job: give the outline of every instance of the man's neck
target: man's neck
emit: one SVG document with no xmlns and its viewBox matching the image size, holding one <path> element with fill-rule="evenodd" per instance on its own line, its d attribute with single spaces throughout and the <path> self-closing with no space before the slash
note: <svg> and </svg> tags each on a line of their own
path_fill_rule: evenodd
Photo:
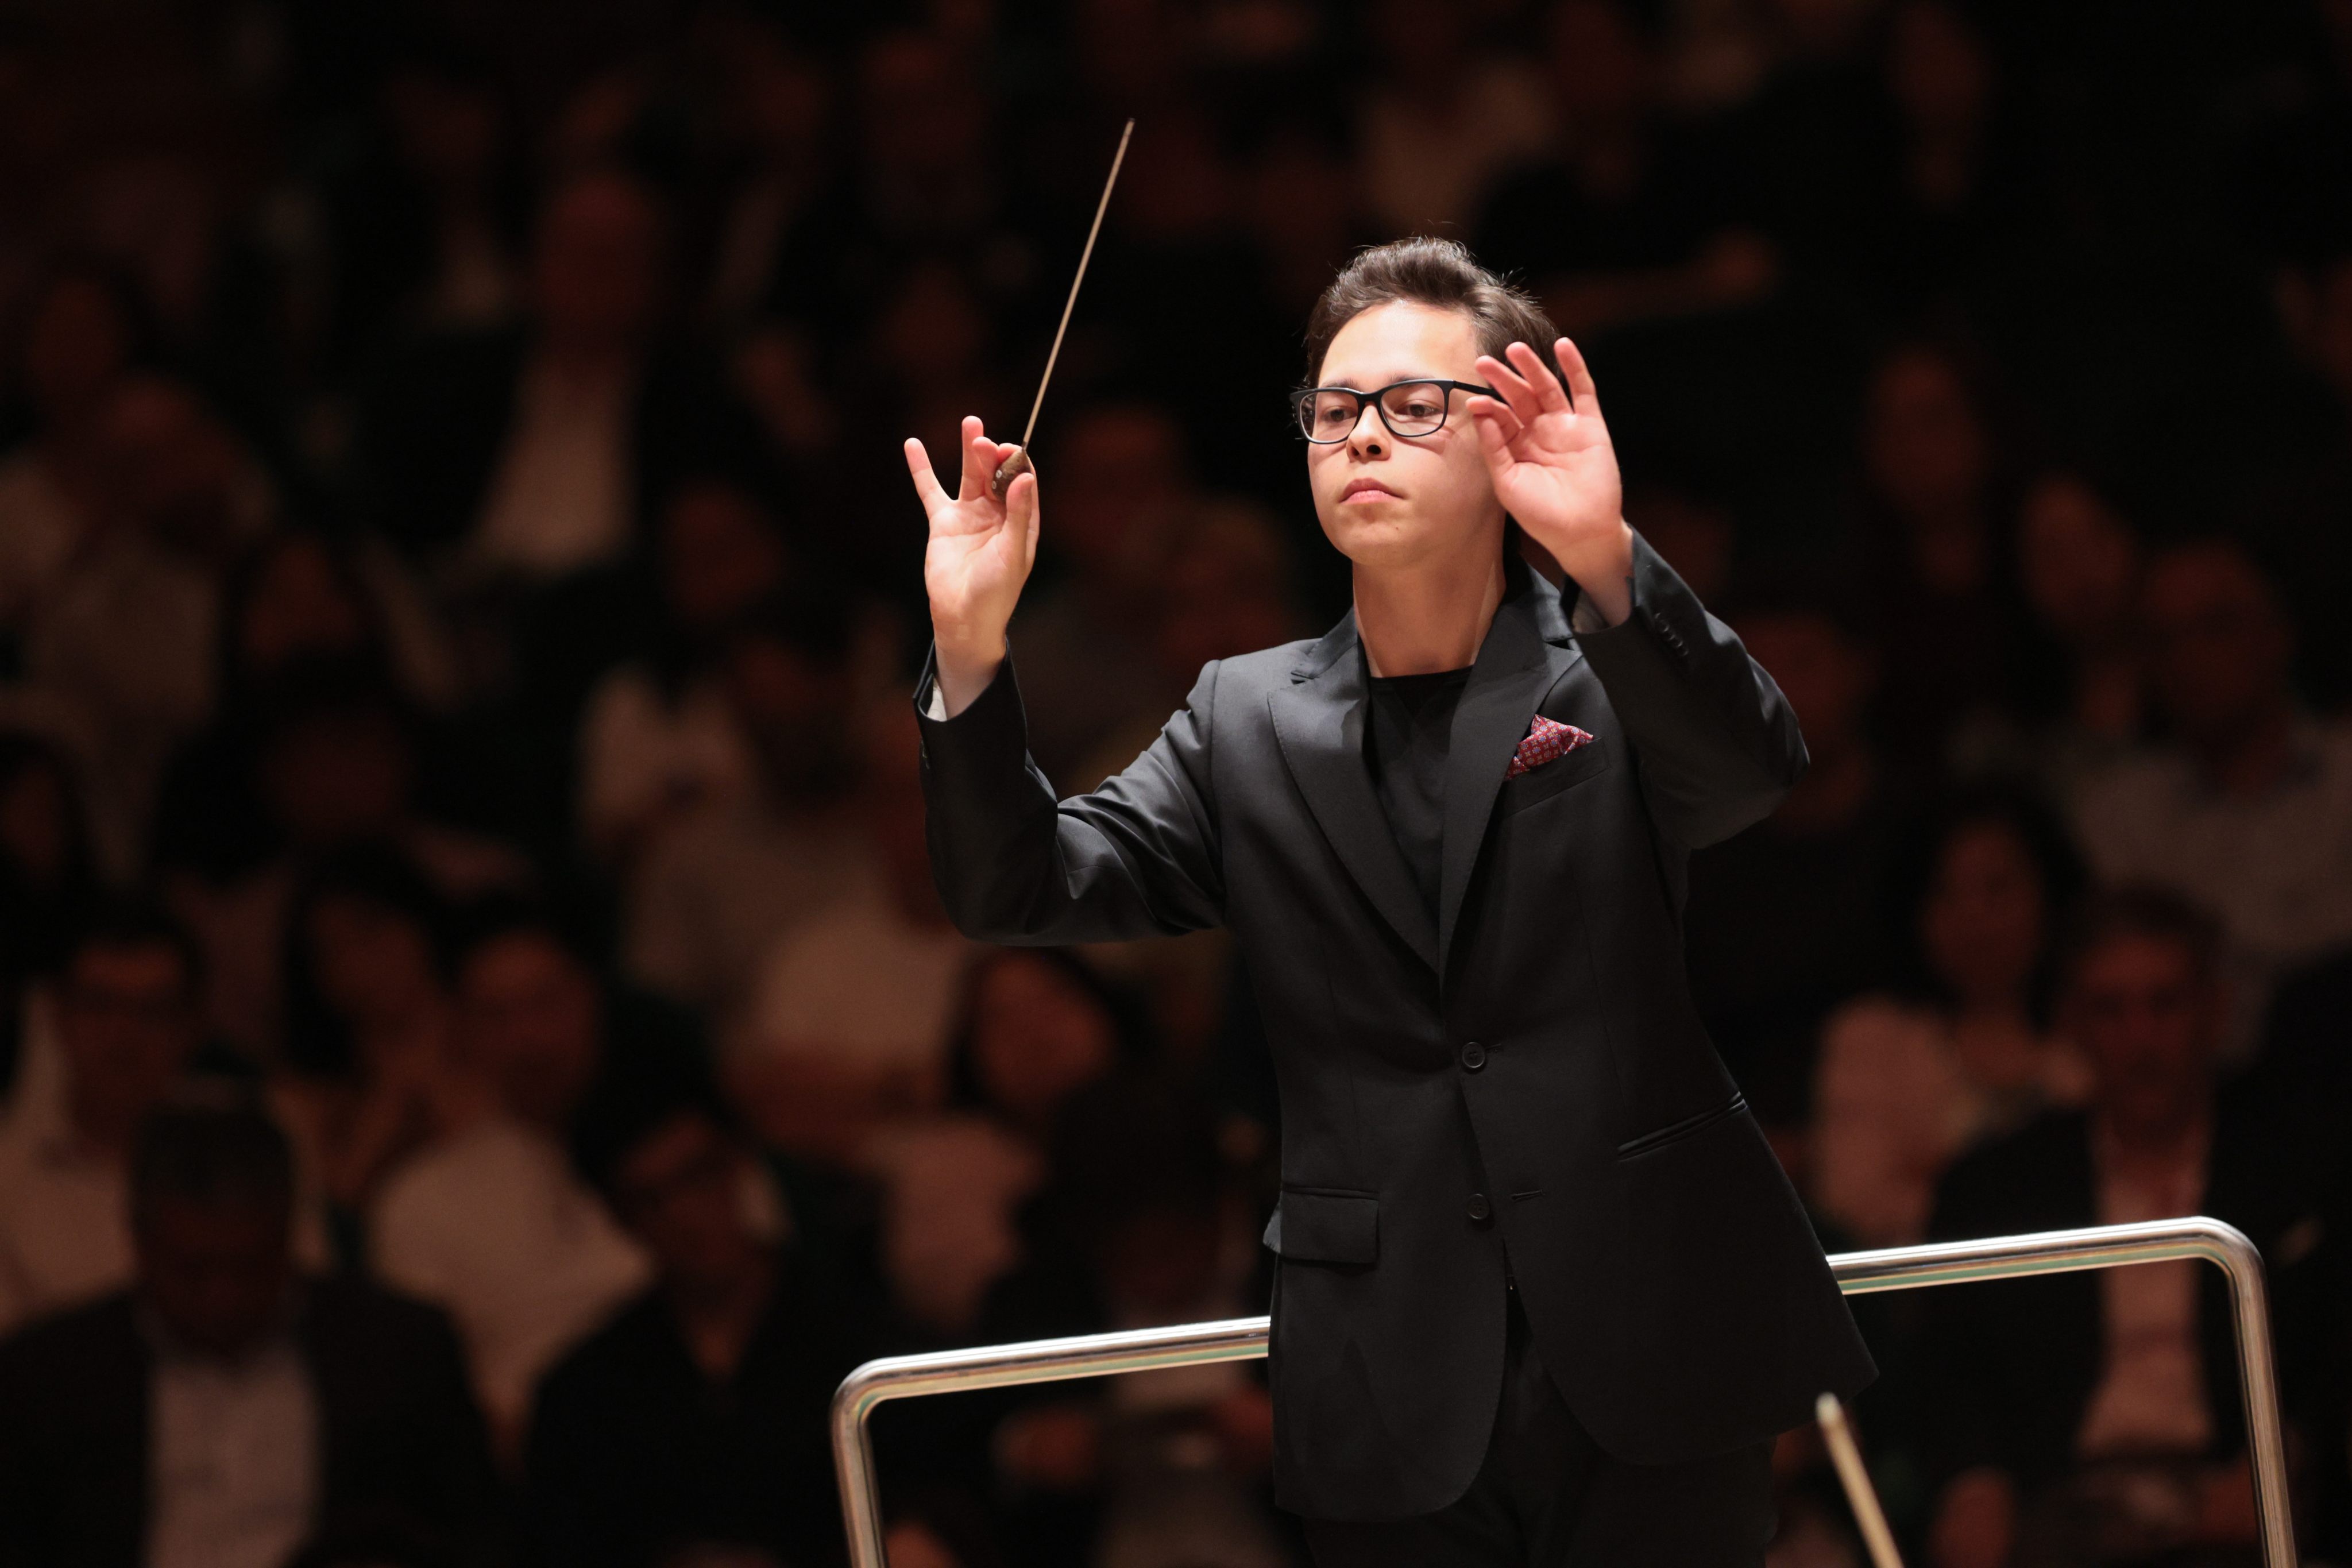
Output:
<svg viewBox="0 0 2352 1568">
<path fill-rule="evenodd" d="M 2210 1097 L 2201 1092 L 2183 1094 L 2168 1106 L 2140 1110 L 2137 1115 L 2118 1115 L 2107 1108 L 2095 1111 L 2097 1141 L 2109 1160 L 2126 1171 L 2164 1166 L 2197 1154 L 2210 1133 Z"/>
<path fill-rule="evenodd" d="M 1358 565 L 1353 575 L 1357 628 L 1374 678 L 1436 673 L 1472 666 L 1504 595 L 1505 574 L 1499 552 L 1488 552 L 1472 560 L 1444 563 L 1441 567 L 1382 574 Z"/>
<path fill-rule="evenodd" d="M 743 1260 L 743 1265 L 723 1278 L 692 1282 L 672 1278 L 665 1287 L 690 1353 L 701 1371 L 715 1383 L 732 1379 L 768 1307 L 775 1275 L 773 1258 L 764 1252 Z"/>
</svg>

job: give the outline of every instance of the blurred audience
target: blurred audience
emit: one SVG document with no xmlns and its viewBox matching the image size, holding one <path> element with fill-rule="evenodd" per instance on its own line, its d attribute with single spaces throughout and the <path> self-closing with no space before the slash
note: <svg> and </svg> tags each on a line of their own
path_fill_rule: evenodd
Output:
<svg viewBox="0 0 2352 1568">
<path fill-rule="evenodd" d="M 778 938 L 761 962 L 742 1027 L 726 1044 L 730 1081 L 753 1126 L 780 1148 L 840 1163 L 883 1120 L 941 1103 L 955 1007 L 976 947 L 948 921 L 932 880 L 925 828 L 919 736 L 910 705 L 895 692 L 871 704 L 860 717 L 856 745 L 856 788 L 846 825 L 863 852 L 833 900 Z"/>
<path fill-rule="evenodd" d="M 775 596 L 744 616 L 724 637 L 714 672 L 728 729 L 746 751 L 751 773 L 740 790 L 717 790 L 651 834 L 626 896 L 625 944 L 632 974 L 668 996 L 705 1010 L 730 1035 L 744 1026 L 763 965 L 778 940 L 834 900 L 865 870 L 866 860 L 855 831 L 856 774 L 852 731 L 858 692 L 851 611 L 832 590 L 815 588 Z"/>
<path fill-rule="evenodd" d="M 2053 469 L 2028 486 L 2019 509 L 2015 537 L 2019 585 L 2031 621 L 2021 646 L 2017 708 L 2025 728 L 2021 763 L 2063 799 L 2089 777 L 2143 741 L 2151 716 L 2137 601 L 2142 550 L 2136 531 L 2107 498 L 2078 474 Z"/>
<path fill-rule="evenodd" d="M 250 1100 L 222 1092 L 164 1102 L 142 1121 L 131 1161 L 130 1213 L 138 1265 L 127 1289 L 45 1321 L 0 1344 L 0 1530 L 14 1559 L 29 1564 L 213 1565 L 216 1568 L 276 1568 L 309 1540 L 357 1525 L 405 1531 L 453 1564 L 497 1562 L 503 1541 L 500 1500 L 481 1418 L 468 1396 L 459 1345 L 441 1315 L 351 1277 L 312 1278 L 296 1266 L 294 1159 L 285 1134 Z"/>
<path fill-rule="evenodd" d="M 1819 595 L 1759 595 L 1733 620 L 1745 643 L 1774 676 L 1800 718 L 1811 760 L 1808 770 L 1774 816 L 1693 861 L 1685 921 L 1686 952 L 1695 994 L 1720 1048 L 1767 1124 L 1791 1129 L 1802 1124 L 1816 1037 L 1822 1018 L 1836 1004 L 1887 979 L 1895 957 L 1885 911 L 1891 863 L 1909 812 L 1906 791 L 1868 733 L 1867 718 L 1877 679 L 1876 658 L 1852 620 Z"/>
<path fill-rule="evenodd" d="M 654 1283 L 553 1366 L 539 1385 L 525 1466 L 525 1521 L 537 1559 L 584 1567 L 711 1559 L 792 1565 L 837 1563 L 845 1560 L 826 1427 L 832 1391 L 866 1353 L 870 1322 L 793 1238 L 780 1235 L 773 1202 L 751 1148 L 714 1098 L 688 1090 L 641 1100 L 601 1132 L 588 1158 L 596 1183 L 654 1264 Z"/>
<path fill-rule="evenodd" d="M 133 1142 L 143 1120 L 189 1076 L 203 1043 L 201 958 L 186 931 L 151 904 L 109 900 L 92 907 L 62 945 L 47 1019 L 54 1034 L 26 1041 L 28 1056 L 55 1051 L 56 1071 L 27 1060 L 0 1143 L 0 1327 L 7 1327 L 119 1289 L 132 1274 L 132 1250 L 126 1196 Z"/>
<path fill-rule="evenodd" d="M 2294 633 L 2271 584 L 2242 548 L 2224 540 L 2185 542 L 2158 551 L 2148 563 L 2140 605 L 2149 652 L 2149 679 L 2165 741 L 2128 755 L 2083 785 L 2076 801 L 2077 827 L 2095 869 L 2109 880 L 2149 882 L 2173 888 L 2218 914 L 2229 940 L 2231 1018 L 2225 1048 L 2239 1061 L 2251 1048 L 2263 1005 L 2280 971 L 2352 940 L 2352 735 L 2305 712 L 2290 684 Z"/>
<path fill-rule="evenodd" d="M 1927 1542 L 1940 1568 L 1977 1568 L 2015 1560 L 2071 1562 L 2251 1560 L 2255 1524 L 2225 1286 L 2218 1271 L 2184 1261 L 1983 1285 L 1932 1295 L 1923 1360 L 1932 1382 L 1923 1423 L 1942 1481 Z M 2089 1061 L 2093 1087 L 2084 1109 L 2054 1111 L 1961 1159 L 1939 1184 L 1930 1231 L 1937 1238 L 1980 1237 L 2210 1214 L 2245 1229 L 2288 1282 L 2309 1248 L 2291 1236 L 2316 1210 L 2304 1150 L 2280 1139 L 2245 1100 L 2215 1090 L 2226 1012 L 2219 935 L 2209 920 L 2168 892 L 2126 889 L 2095 898 L 2079 914 L 2060 961 L 2058 1018 Z"/>
<path fill-rule="evenodd" d="M 283 943 L 288 1013 L 284 1071 L 274 1087 L 278 1107 L 334 1210 L 352 1261 L 360 1253 L 351 1236 L 385 1174 L 413 1153 L 480 1120 L 489 1110 L 490 1085 L 457 1050 L 456 1002 L 444 980 L 443 961 L 451 941 L 453 918 L 445 898 L 402 852 L 383 845 L 361 845 L 332 856 L 312 870 L 290 899 Z"/>
<path fill-rule="evenodd" d="M 1549 10 L 1547 59 L 1558 153 L 1499 184 L 1478 221 L 1476 248 L 1487 264 L 1525 269 L 1557 326 L 1572 335 L 1601 331 L 1650 319 L 1745 305 L 1763 296 L 1775 281 L 1776 256 L 1759 232 L 1743 226 L 1717 160 L 1667 118 L 1660 95 L 1655 42 L 1635 9 L 1617 0 L 1570 0 Z"/>
<path fill-rule="evenodd" d="M 727 637 L 756 605 L 782 593 L 793 561 L 776 521 L 756 496 L 721 477 L 687 480 L 666 500 L 656 524 L 653 555 L 659 600 L 646 655 L 606 672 L 590 695 L 581 723 L 579 829 L 593 849 L 625 868 L 669 822 L 706 804 L 734 799 L 749 790 L 753 769 L 741 724 L 730 710 L 719 671 Z"/>
<path fill-rule="evenodd" d="M 1022 1263 L 1021 1211 L 1045 1181 L 1048 1145 L 1061 1111 L 1075 1094 L 1144 1053 L 1139 1010 L 1077 957 L 1059 950 L 999 950 L 980 960 L 966 974 L 963 1012 L 950 1059 L 948 1101 L 943 1112 L 880 1130 L 862 1155 L 883 1181 L 882 1264 L 899 1313 L 910 1326 L 952 1341 L 970 1334 L 990 1287 Z"/>
<path fill-rule="evenodd" d="M 1034 435 L 1045 502 L 1037 577 L 1011 636 L 1035 757 L 1066 792 L 1126 765 L 1213 659 L 1317 633 L 1347 610 L 1348 567 L 1314 522 L 1285 405 L 1305 310 L 1351 249 L 1414 230 L 1460 234 L 1543 298 L 1606 385 L 1633 522 L 1762 659 L 1800 714 L 1811 764 L 1775 816 L 1691 860 L 1685 931 L 1704 1019 L 1826 1231 L 1868 1242 L 2212 1205 L 2264 1243 L 2315 1555 L 2352 1561 L 2352 1268 L 2341 1239 L 2352 996 L 2352 633 L 2336 603 L 2352 560 L 2352 9 L 2337 0 L 2057 11 L 1953 0 L 1076 0 L 1066 5 L 308 8 L 37 6 L 0 27 L 0 1328 L 79 1311 L 68 1372 L 0 1352 L 58 1409 L 82 1380 L 95 1420 L 218 1394 L 233 1436 L 274 1411 L 412 1408 L 342 1373 L 379 1341 L 454 1434 L 446 1335 L 407 1308 L 349 1306 L 346 1284 L 291 1283 L 248 1351 L 181 1360 L 140 1292 L 125 1163 L 150 1110 L 221 1077 L 251 1086 L 292 1146 L 295 1258 L 414 1289 L 446 1309 L 498 1452 L 523 1466 L 529 1542 L 502 1540 L 456 1469 L 415 1484 L 398 1443 L 319 1426 L 316 1484 L 287 1490 L 300 1447 L 255 1447 L 216 1559 L 438 1567 L 502 1557 L 829 1562 L 820 1394 L 842 1355 L 1263 1309 L 1249 1209 L 1270 1204 L 1280 1115 L 1246 982 L 1223 933 L 1064 953 L 990 954 L 942 921 L 926 861 L 909 691 L 922 659 L 921 531 L 898 444 L 911 433 L 950 476 L 965 415 L 1005 437 L 1026 416 L 1123 121 L 1138 121 Z M 2182 1372 L 2212 1304 L 2147 1270 L 2022 1287 L 1888 1299 L 1865 1325 L 1887 1378 L 1860 1413 L 1906 1550 L 1940 1566 L 2243 1553 L 2231 1401 Z M 884 1425 L 895 1562 L 962 1566 L 1298 1562 L 1263 1499 L 1264 1395 L 1224 1373 L 898 1409 Z M 161 1526 L 116 1447 L 86 1560 L 198 1559 L 199 1483 Z M 1790 1444 L 1778 1564 L 1861 1560 L 1814 1450 Z M 2179 910 L 2055 957 L 2078 893 L 2107 910 L 2118 883 L 2170 889 L 2219 923 L 2218 969 Z M 2208 1192 L 2156 1124 L 2157 1079 L 2206 1108 Z M 644 1398 L 652 1427 L 529 1413 Z M 2179 1531 L 2124 1529 L 2124 1494 L 2169 1500 Z"/>
<path fill-rule="evenodd" d="M 1838 1008 L 1824 1026 L 1812 1096 L 1809 1188 L 1818 1210 L 1856 1242 L 1870 1247 L 1899 1246 L 1922 1239 L 1938 1177 L 1953 1159 L 1979 1142 L 2015 1130 L 2047 1108 L 2080 1105 L 2088 1088 L 2088 1072 L 2071 1042 L 2052 1033 L 2052 952 L 2083 881 L 2082 868 L 2056 818 L 2027 797 L 1993 794 L 1961 799 L 1930 818 L 1895 875 L 1889 907 L 1905 934 L 1899 990 L 1860 996 Z"/>
<path fill-rule="evenodd" d="M 1981 401 L 1953 356 L 1934 345 L 1901 344 L 1880 360 L 1867 387 L 1863 438 L 1868 576 L 1859 586 L 1871 596 L 1881 655 L 1881 728 L 1895 754 L 1914 766 L 1933 770 L 1943 764 L 1946 742 L 1957 726 L 1987 719 L 1998 709 L 2014 628 L 2001 593 L 2003 567 L 1996 446 Z"/>
<path fill-rule="evenodd" d="M 507 1451 L 520 1440 L 537 1378 L 612 1309 L 644 1285 L 649 1266 L 642 1248 L 619 1228 L 578 1172 L 572 1150 L 634 1100 L 690 1068 L 682 1041 L 657 1037 L 646 1018 L 611 993 L 550 921 L 520 905 L 482 910 L 452 946 L 447 973 L 457 1005 L 456 1041 L 460 1062 L 489 1085 L 484 1113 L 456 1125 L 388 1170 L 366 1216 L 369 1263 L 387 1282 L 446 1309 L 466 1342 L 478 1398 Z"/>
<path fill-rule="evenodd" d="M 1049 777 L 1067 791 L 1081 787 L 1076 774 L 1088 752 L 1140 704 L 1138 694 L 1159 689 L 1150 641 L 1160 598 L 1155 571 L 1163 562 L 1194 489 L 1181 428 L 1169 414 L 1148 405 L 1116 403 L 1076 413 L 1045 459 L 1054 465 L 1055 524 L 1045 563 L 1047 579 L 1024 598 L 1011 636 L 1030 726 L 1031 752 Z"/>
</svg>

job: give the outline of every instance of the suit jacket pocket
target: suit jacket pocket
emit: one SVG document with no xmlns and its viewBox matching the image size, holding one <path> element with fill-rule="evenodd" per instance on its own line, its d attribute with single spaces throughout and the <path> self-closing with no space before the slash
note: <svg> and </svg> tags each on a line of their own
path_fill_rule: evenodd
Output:
<svg viewBox="0 0 2352 1568">
<path fill-rule="evenodd" d="M 1745 1110 L 1746 1104 L 1743 1093 L 1735 1092 L 1727 1103 L 1654 1130 L 1621 1143 L 1616 1153 L 1621 1160 L 1651 1152 L 1693 1136 Z"/>
<path fill-rule="evenodd" d="M 1369 1266 L 1377 1262 L 1379 1199 L 1370 1194 L 1335 1190 L 1285 1188 L 1265 1235 L 1265 1243 L 1286 1260 Z"/>
<path fill-rule="evenodd" d="M 1499 796 L 1499 813 L 1506 816 L 1548 798 L 1607 770 L 1611 763 L 1606 741 L 1598 737 L 1575 750 L 1506 782 Z"/>
</svg>

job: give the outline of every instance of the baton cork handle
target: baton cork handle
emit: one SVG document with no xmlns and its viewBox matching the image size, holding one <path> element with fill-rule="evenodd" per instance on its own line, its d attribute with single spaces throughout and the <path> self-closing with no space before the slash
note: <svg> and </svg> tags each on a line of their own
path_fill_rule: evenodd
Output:
<svg viewBox="0 0 2352 1568">
<path fill-rule="evenodd" d="M 1034 471 L 1025 447 L 1016 447 L 1011 455 L 994 470 L 992 480 L 992 492 L 996 499 L 1003 500 L 1013 479 L 1021 474 Z"/>
</svg>

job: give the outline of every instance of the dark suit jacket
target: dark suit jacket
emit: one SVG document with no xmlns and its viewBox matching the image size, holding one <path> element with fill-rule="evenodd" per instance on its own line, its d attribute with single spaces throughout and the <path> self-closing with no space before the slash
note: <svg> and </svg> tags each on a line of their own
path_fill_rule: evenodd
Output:
<svg viewBox="0 0 2352 1568">
<path fill-rule="evenodd" d="M 455 542 L 471 532 L 512 428 L 522 376 L 534 347 L 528 330 L 509 327 L 424 334 L 387 359 L 364 389 L 355 426 L 351 503 L 358 520 L 418 555 Z M 631 469 L 641 523 L 678 480 L 705 470 L 727 474 L 756 486 L 772 483 L 765 445 L 756 425 L 715 367 L 685 352 L 666 347 L 649 354 L 637 382 L 631 420 Z"/>
<path fill-rule="evenodd" d="M 320 1422 L 321 1526 L 398 1524 L 446 1546 L 460 1563 L 488 1559 L 499 1544 L 499 1491 L 482 1421 L 468 1394 L 461 1350 L 446 1319 L 433 1310 L 352 1280 L 308 1284 L 297 1332 L 313 1383 Z M 143 1560 L 149 1512 L 150 1415 L 152 1356 L 130 1295 L 118 1295 L 36 1323 L 0 1344 L 0 1563 L 27 1568 L 133 1568 Z"/>
<path fill-rule="evenodd" d="M 1795 721 L 1777 689 L 1647 544 L 1636 543 L 1633 618 L 1600 635 L 1573 636 L 1558 594 L 1517 566 L 1459 701 L 1448 755 L 1440 902 L 1433 919 L 1397 847 L 1363 763 L 1363 666 L 1351 615 L 1323 638 L 1213 663 L 1152 746 L 1096 793 L 1060 803 L 1025 756 L 1022 710 L 1010 667 L 961 715 L 922 724 L 934 875 L 957 924 L 985 941 L 1067 943 L 1230 925 L 1248 957 L 1279 1080 L 1283 1137 L 1272 1359 L 1278 1500 L 1309 1517 L 1372 1520 L 1427 1513 L 1465 1491 L 1488 1445 L 1504 1357 L 1506 1252 L 1546 1362 L 1577 1416 L 1610 1453 L 1635 1462 L 1670 1462 L 1748 1445 L 1805 1420 L 1818 1392 L 1852 1393 L 1873 1371 L 1802 1210 L 1697 1020 L 1684 975 L 1679 921 L 1686 855 L 1768 813 L 1805 763 Z M 1506 768 L 1537 712 L 1588 730 L 1595 742 L 1507 783 Z"/>
<path fill-rule="evenodd" d="M 1923 1446 L 1938 1481 L 1972 1466 L 1997 1465 L 2031 1488 L 2059 1479 L 2073 1467 L 2074 1442 L 2103 1371 L 2105 1343 L 2099 1273 L 2083 1272 L 1943 1288 L 1927 1292 L 1921 1357 Z M 2233 1094 L 2218 1103 L 2201 1212 L 2235 1225 L 2254 1241 L 2269 1263 L 2282 1385 L 2292 1409 L 2305 1381 L 2296 1374 L 2305 1346 L 2305 1290 L 2299 1276 L 2317 1235 L 2318 1184 L 2309 1180 L 2302 1149 L 2278 1136 L 2274 1121 L 2250 1097 Z M 2100 1224 L 2088 1116 L 2069 1110 L 2051 1113 L 1964 1156 L 1940 1181 L 1929 1232 L 1935 1239 L 1967 1239 Z M 2214 1426 L 2214 1454 L 2233 1454 L 2244 1444 L 2243 1415 L 2227 1288 L 2220 1269 L 2200 1264 L 2198 1322 L 2205 1400 Z"/>
<path fill-rule="evenodd" d="M 794 1568 L 839 1564 L 845 1552 L 828 1438 L 831 1394 L 863 1356 L 856 1309 L 798 1251 L 780 1252 L 770 1304 L 731 1379 L 717 1384 L 697 1365 L 667 1297 L 657 1289 L 636 1299 L 553 1366 L 539 1386 L 526 1455 L 523 1509 L 532 1559 L 552 1568 L 652 1568 L 685 1547 L 719 1544 L 753 1547 Z"/>
</svg>

